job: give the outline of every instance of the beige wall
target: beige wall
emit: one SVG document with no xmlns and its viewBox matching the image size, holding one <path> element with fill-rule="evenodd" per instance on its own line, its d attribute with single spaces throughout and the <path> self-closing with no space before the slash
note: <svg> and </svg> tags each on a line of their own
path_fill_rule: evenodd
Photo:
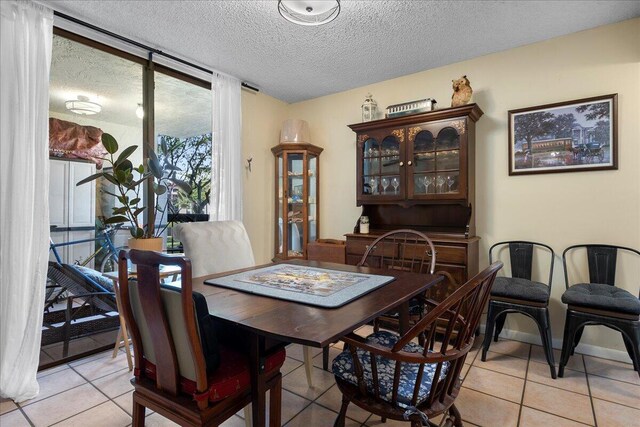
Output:
<svg viewBox="0 0 640 427">
<path fill-rule="evenodd" d="M 242 129 L 244 173 L 243 219 L 252 244 L 255 258 L 258 264 L 269 262 L 274 254 L 274 212 L 275 208 L 274 199 L 274 157 L 269 149 L 279 142 L 280 126 L 286 115 L 288 104 L 261 93 L 254 93 L 242 90 L 242 101 L 243 131 Z M 246 167 L 247 158 L 253 158 L 250 173 Z"/>
<path fill-rule="evenodd" d="M 573 243 L 606 242 L 640 248 L 640 42 L 640 18 L 558 38 L 287 106 L 267 96 L 243 94 L 244 157 L 253 157 L 253 172 L 245 178 L 245 219 L 258 261 L 267 261 L 273 254 L 273 164 L 269 148 L 277 142 L 280 124 L 285 117 L 302 118 L 310 122 L 312 142 L 325 148 L 321 158 L 321 185 L 320 238 L 340 238 L 352 229 L 360 211 L 355 204 L 355 136 L 346 125 L 360 121 L 360 106 L 367 92 L 371 91 L 382 110 L 387 105 L 428 97 L 437 99 L 441 108 L 449 106 L 452 80 L 464 74 L 468 76 L 474 89 L 474 99 L 485 113 L 477 124 L 476 221 L 478 234 L 481 238 L 481 267 L 489 264 L 486 253 L 491 243 L 509 239 L 524 239 L 545 242 L 559 252 Z M 507 110 L 611 93 L 619 93 L 619 170 L 508 177 Z M 557 257 L 551 305 L 554 337 L 561 340 L 564 321 L 564 308 L 559 299 L 564 288 L 561 263 Z M 624 348 L 619 334 L 603 334 L 606 329 L 592 327 L 585 332 L 583 343 L 620 350 Z M 505 328 L 536 333 L 529 323 L 512 315 Z M 637 294 L 640 272 L 626 269 L 626 288 Z"/>
</svg>

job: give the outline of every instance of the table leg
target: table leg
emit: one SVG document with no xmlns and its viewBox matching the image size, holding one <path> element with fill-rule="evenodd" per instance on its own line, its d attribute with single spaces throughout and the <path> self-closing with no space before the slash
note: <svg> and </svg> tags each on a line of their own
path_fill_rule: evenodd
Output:
<svg viewBox="0 0 640 427">
<path fill-rule="evenodd" d="M 251 385 L 252 411 L 253 427 L 265 427 L 266 395 L 266 386 L 263 357 L 265 349 L 264 344 L 264 338 L 254 334 L 250 338 L 250 363 Z"/>
<path fill-rule="evenodd" d="M 410 319 L 409 312 L 410 306 L 409 301 L 402 303 L 399 307 L 399 333 L 402 337 L 410 328 Z"/>
</svg>

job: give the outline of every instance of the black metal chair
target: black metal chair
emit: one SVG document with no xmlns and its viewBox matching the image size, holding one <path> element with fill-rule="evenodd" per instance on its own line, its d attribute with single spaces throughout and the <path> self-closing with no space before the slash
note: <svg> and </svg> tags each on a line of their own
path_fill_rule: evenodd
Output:
<svg viewBox="0 0 640 427">
<path fill-rule="evenodd" d="M 546 358 L 549 365 L 552 378 L 556 379 L 556 374 L 552 344 L 552 333 L 550 325 L 548 306 L 551 288 L 555 254 L 551 247 L 544 244 L 525 241 L 505 241 L 494 244 L 489 251 L 489 263 L 493 262 L 493 252 L 496 247 L 502 247 L 508 245 L 511 268 L 511 277 L 497 277 L 491 291 L 481 360 L 486 362 L 486 355 L 491 343 L 492 336 L 496 343 L 504 325 L 508 313 L 521 313 L 533 319 L 536 323 L 539 329 Z M 547 284 L 532 280 L 532 271 L 534 248 L 550 254 L 549 278 Z"/>
<path fill-rule="evenodd" d="M 628 353 L 633 363 L 634 369 L 640 375 L 640 298 L 623 289 L 615 287 L 615 278 L 618 251 L 624 251 L 632 256 L 637 255 L 640 261 L 640 250 L 620 246 L 600 244 L 582 244 L 568 247 L 562 254 L 566 288 L 567 289 L 562 296 L 562 302 L 568 305 L 564 330 L 563 346 L 558 374 L 561 378 L 564 372 L 564 368 L 579 342 L 585 325 L 602 325 L 621 332 Z M 587 260 L 589 273 L 589 283 L 581 283 L 569 285 L 567 262 L 567 254 L 577 249 L 586 249 Z"/>
</svg>

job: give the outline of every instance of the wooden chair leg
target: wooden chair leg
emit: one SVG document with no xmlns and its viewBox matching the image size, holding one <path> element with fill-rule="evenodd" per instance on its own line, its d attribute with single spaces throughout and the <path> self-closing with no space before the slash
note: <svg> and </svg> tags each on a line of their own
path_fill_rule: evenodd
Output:
<svg viewBox="0 0 640 427">
<path fill-rule="evenodd" d="M 141 427 L 145 425 L 145 407 L 136 401 L 136 396 L 134 391 L 133 402 L 132 427 Z"/>
<path fill-rule="evenodd" d="M 275 380 L 274 384 L 270 391 L 269 416 L 269 427 L 280 427 L 281 421 L 282 385 L 282 377 L 279 373 L 278 376 Z"/>
<path fill-rule="evenodd" d="M 303 347 L 304 362 L 305 366 L 305 370 L 308 386 L 309 388 L 313 387 L 312 377 L 311 374 L 313 366 L 310 347 L 306 346 Z"/>
<path fill-rule="evenodd" d="M 322 354 L 323 362 L 323 370 L 328 371 L 329 371 L 328 367 L 329 361 L 329 346 L 323 348 L 323 356 Z"/>
<path fill-rule="evenodd" d="M 334 424 L 334 427 L 344 427 L 345 425 L 346 414 L 347 412 L 348 406 L 350 402 L 348 398 L 347 398 L 343 394 L 341 408 L 337 418 Z"/>
<path fill-rule="evenodd" d="M 243 410 L 244 414 L 245 424 L 246 427 L 252 427 L 252 421 L 251 404 L 250 404 L 246 406 L 245 406 Z"/>
<path fill-rule="evenodd" d="M 453 425 L 456 427 L 463 427 L 463 425 L 461 415 L 459 411 L 453 403 L 449 409 L 449 414 L 454 418 Z"/>
<path fill-rule="evenodd" d="M 118 332 L 114 346 L 113 352 L 112 354 L 112 358 L 115 358 L 121 345 L 122 337 L 122 328 L 119 328 Z"/>
</svg>

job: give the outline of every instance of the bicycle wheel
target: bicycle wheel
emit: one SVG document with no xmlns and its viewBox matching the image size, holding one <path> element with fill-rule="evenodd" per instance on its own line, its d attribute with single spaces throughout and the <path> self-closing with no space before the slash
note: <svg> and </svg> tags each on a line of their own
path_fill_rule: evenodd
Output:
<svg viewBox="0 0 640 427">
<path fill-rule="evenodd" d="M 104 258 L 101 263 L 99 272 L 103 273 L 117 271 L 117 260 L 116 255 L 110 252 Z M 121 248 L 116 248 L 118 249 L 117 254 Z"/>
</svg>

